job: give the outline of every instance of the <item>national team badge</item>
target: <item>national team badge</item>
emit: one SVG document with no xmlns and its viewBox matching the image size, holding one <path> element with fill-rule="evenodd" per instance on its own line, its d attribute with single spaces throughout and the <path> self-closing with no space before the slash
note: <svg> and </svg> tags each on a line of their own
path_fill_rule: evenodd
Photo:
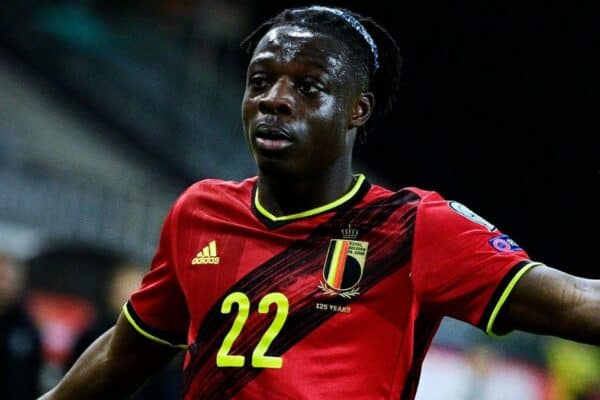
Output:
<svg viewBox="0 0 600 400">
<path fill-rule="evenodd" d="M 350 227 L 342 230 L 344 239 L 332 239 L 329 244 L 326 258 L 323 269 L 323 279 L 320 283 L 319 288 L 326 293 L 332 296 L 337 295 L 346 298 L 351 298 L 359 294 L 359 284 L 362 277 L 366 259 L 368 247 L 368 242 L 350 239 L 357 236 L 358 231 Z"/>
</svg>

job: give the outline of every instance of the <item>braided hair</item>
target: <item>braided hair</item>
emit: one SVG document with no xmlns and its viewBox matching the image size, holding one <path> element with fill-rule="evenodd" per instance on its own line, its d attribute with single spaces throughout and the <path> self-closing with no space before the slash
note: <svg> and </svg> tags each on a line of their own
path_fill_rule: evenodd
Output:
<svg viewBox="0 0 600 400">
<path fill-rule="evenodd" d="M 371 18 L 363 16 L 343 8 L 335 8 L 316 6 L 287 9 L 263 23 L 241 42 L 241 46 L 250 55 L 254 52 L 255 48 L 266 33 L 275 27 L 291 25 L 305 28 L 328 35 L 338 40 L 346 45 L 348 58 L 353 65 L 364 91 L 371 91 L 377 101 L 372 115 L 363 130 L 359 130 L 359 138 L 364 141 L 366 134 L 374 130 L 375 123 L 390 112 L 397 98 L 400 84 L 400 75 L 402 64 L 402 58 L 397 44 L 391 35 Z"/>
</svg>

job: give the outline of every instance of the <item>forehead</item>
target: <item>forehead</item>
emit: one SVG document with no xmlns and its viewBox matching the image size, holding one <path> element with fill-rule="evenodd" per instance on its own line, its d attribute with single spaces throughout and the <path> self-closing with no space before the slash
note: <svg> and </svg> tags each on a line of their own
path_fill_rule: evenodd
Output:
<svg viewBox="0 0 600 400">
<path fill-rule="evenodd" d="M 255 48 L 250 64 L 266 61 L 311 63 L 331 72 L 341 71 L 348 62 L 345 51 L 340 51 L 340 47 L 345 45 L 340 41 L 331 36 L 304 27 L 292 26 L 280 26 L 272 29 L 264 35 Z"/>
</svg>

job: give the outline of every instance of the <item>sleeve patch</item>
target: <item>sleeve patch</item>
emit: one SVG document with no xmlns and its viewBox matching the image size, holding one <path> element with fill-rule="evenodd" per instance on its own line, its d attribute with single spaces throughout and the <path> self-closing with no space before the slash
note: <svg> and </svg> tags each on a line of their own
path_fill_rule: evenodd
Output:
<svg viewBox="0 0 600 400">
<path fill-rule="evenodd" d="M 479 224 L 483 226 L 491 232 L 497 228 L 492 224 L 477 214 L 461 203 L 454 201 L 449 201 L 448 205 L 453 211 L 475 223 Z"/>
<path fill-rule="evenodd" d="M 516 242 L 511 239 L 508 235 L 503 234 L 488 240 L 488 242 L 493 249 L 500 253 L 514 252 L 523 250 Z"/>
</svg>

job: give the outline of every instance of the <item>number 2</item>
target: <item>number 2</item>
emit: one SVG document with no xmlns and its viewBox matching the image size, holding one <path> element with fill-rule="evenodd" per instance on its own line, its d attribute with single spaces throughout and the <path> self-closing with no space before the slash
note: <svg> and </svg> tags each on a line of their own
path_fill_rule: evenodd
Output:
<svg viewBox="0 0 600 400">
<path fill-rule="evenodd" d="M 283 361 L 281 357 L 267 356 L 266 353 L 273 341 L 280 332 L 284 325 L 289 311 L 289 303 L 287 298 L 282 293 L 276 292 L 265 295 L 260 301 L 258 307 L 258 312 L 262 314 L 268 314 L 271 304 L 275 304 L 277 308 L 275 316 L 269 327 L 262 336 L 255 348 L 252 354 L 252 366 L 256 368 L 282 368 Z M 229 314 L 234 303 L 238 304 L 238 312 L 230 329 L 217 353 L 216 360 L 217 367 L 243 367 L 245 363 L 245 356 L 241 355 L 233 355 L 229 354 L 234 342 L 241 332 L 248 318 L 250 309 L 250 301 L 247 295 L 241 292 L 233 292 L 224 299 L 220 309 L 223 314 Z"/>
</svg>

